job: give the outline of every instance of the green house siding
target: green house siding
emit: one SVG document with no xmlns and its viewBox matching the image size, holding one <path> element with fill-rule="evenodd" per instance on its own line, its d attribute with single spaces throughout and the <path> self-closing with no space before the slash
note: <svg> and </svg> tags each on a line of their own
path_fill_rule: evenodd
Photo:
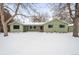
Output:
<svg viewBox="0 0 79 59">
<path fill-rule="evenodd" d="M 47 32 L 68 32 L 68 27 L 67 23 L 57 20 L 54 20 L 45 24 L 44 25 L 44 31 Z M 60 28 L 60 25 L 64 25 L 65 27 L 64 28 Z M 49 25 L 53 25 L 54 26 L 50 28 L 48 27 Z"/>
<path fill-rule="evenodd" d="M 14 21 L 11 25 L 10 23 L 10 32 L 23 32 L 23 25 L 15 22 Z M 18 26 L 20 27 L 15 29 L 16 28 L 14 28 L 15 25 Z"/>
<path fill-rule="evenodd" d="M 38 25 L 28 25 L 28 31 L 42 31 L 40 27 L 42 26 Z"/>
</svg>

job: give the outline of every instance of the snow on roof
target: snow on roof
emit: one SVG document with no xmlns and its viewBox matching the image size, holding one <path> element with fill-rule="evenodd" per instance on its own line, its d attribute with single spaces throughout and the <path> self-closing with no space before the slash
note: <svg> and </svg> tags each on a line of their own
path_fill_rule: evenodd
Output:
<svg viewBox="0 0 79 59">
<path fill-rule="evenodd" d="M 8 24 L 9 25 L 14 24 L 12 23 L 17 23 L 22 24 L 20 21 L 14 20 L 14 21 Z"/>
<path fill-rule="evenodd" d="M 24 25 L 43 25 L 52 21 L 51 21 L 56 20 L 56 19 L 52 19 L 51 17 L 48 21 L 45 22 L 31 22 L 31 21 L 22 21 L 20 22 L 20 21 L 15 21 L 16 22 Z M 66 23 L 65 21 L 61 21 Z M 71 26 L 71 25 L 68 25 L 68 26 Z M 58 20 L 58 19 L 57 19 Z M 14 23 L 14 22 L 13 23 Z"/>
<path fill-rule="evenodd" d="M 26 25 L 45 25 L 43 24 L 48 23 L 54 20 L 55 19 L 50 19 L 52 20 L 49 20 L 45 22 L 32 22 L 28 21 L 27 23 L 27 21 L 23 22 L 21 22 L 21 24 Z M 61 21 L 64 22 L 66 21 Z"/>
<path fill-rule="evenodd" d="M 46 23 L 47 22 L 25 22 L 27 23 L 23 23 L 23 25 L 42 25 Z"/>
<path fill-rule="evenodd" d="M 54 19 L 50 19 L 52 20 L 49 20 L 45 23 L 48 23 L 52 21 L 56 20 L 66 23 L 67 24 L 69 23 L 64 20 Z"/>
<path fill-rule="evenodd" d="M 73 24 L 69 24 L 68 26 L 73 26 Z"/>
</svg>

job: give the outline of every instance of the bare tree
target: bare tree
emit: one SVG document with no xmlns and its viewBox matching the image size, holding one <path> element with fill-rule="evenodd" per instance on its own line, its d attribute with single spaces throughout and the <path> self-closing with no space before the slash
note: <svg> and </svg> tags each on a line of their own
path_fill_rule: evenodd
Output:
<svg viewBox="0 0 79 59">
<path fill-rule="evenodd" d="M 49 4 L 49 7 L 51 12 L 54 11 L 52 14 L 53 14 L 52 17 L 55 18 L 62 20 L 64 20 L 70 23 L 72 23 L 72 20 L 70 16 L 68 15 L 70 15 L 69 12 L 68 8 L 66 4 L 67 3 L 55 3 L 53 4 Z"/>
<path fill-rule="evenodd" d="M 74 23 L 73 28 L 73 35 L 74 37 L 78 37 L 78 25 L 79 21 L 78 23 L 79 17 L 79 3 L 75 3 L 74 6 L 74 11 L 71 7 L 71 4 L 69 3 L 67 3 L 67 5 L 69 9 L 70 16 L 73 20 L 73 25 Z"/>
<path fill-rule="evenodd" d="M 48 20 L 49 16 L 47 13 L 40 14 L 40 13 L 37 15 L 35 15 L 31 17 L 33 23 L 34 22 L 44 22 Z"/>
</svg>

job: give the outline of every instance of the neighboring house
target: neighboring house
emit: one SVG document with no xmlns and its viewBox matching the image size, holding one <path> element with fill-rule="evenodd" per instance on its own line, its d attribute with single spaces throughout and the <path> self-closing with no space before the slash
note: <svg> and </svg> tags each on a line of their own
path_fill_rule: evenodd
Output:
<svg viewBox="0 0 79 59">
<path fill-rule="evenodd" d="M 23 23 L 17 22 L 13 22 L 9 24 L 10 26 L 10 32 L 21 32 L 34 31 L 47 32 L 68 32 L 68 23 L 64 22 L 66 21 L 59 20 L 55 19 L 57 20 L 53 20 L 46 22 L 37 22 Z"/>
<path fill-rule="evenodd" d="M 64 21 L 55 19 L 56 20 L 51 20 L 51 21 L 44 24 L 44 31 L 47 32 L 68 32 L 68 23 Z"/>
</svg>

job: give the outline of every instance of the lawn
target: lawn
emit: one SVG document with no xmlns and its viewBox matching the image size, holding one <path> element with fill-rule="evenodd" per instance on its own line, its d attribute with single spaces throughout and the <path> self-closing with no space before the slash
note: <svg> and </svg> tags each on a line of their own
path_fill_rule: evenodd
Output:
<svg viewBox="0 0 79 59">
<path fill-rule="evenodd" d="M 79 38 L 76 38 L 72 37 L 72 33 L 52 33 L 38 32 L 26 32 L 22 33 L 9 33 L 9 36 L 5 37 L 4 38 L 3 33 L 0 33 L 0 54 L 3 55 L 5 54 L 10 55 L 22 54 L 31 55 L 61 55 L 65 54 L 63 55 L 75 54 L 79 54 Z"/>
</svg>

